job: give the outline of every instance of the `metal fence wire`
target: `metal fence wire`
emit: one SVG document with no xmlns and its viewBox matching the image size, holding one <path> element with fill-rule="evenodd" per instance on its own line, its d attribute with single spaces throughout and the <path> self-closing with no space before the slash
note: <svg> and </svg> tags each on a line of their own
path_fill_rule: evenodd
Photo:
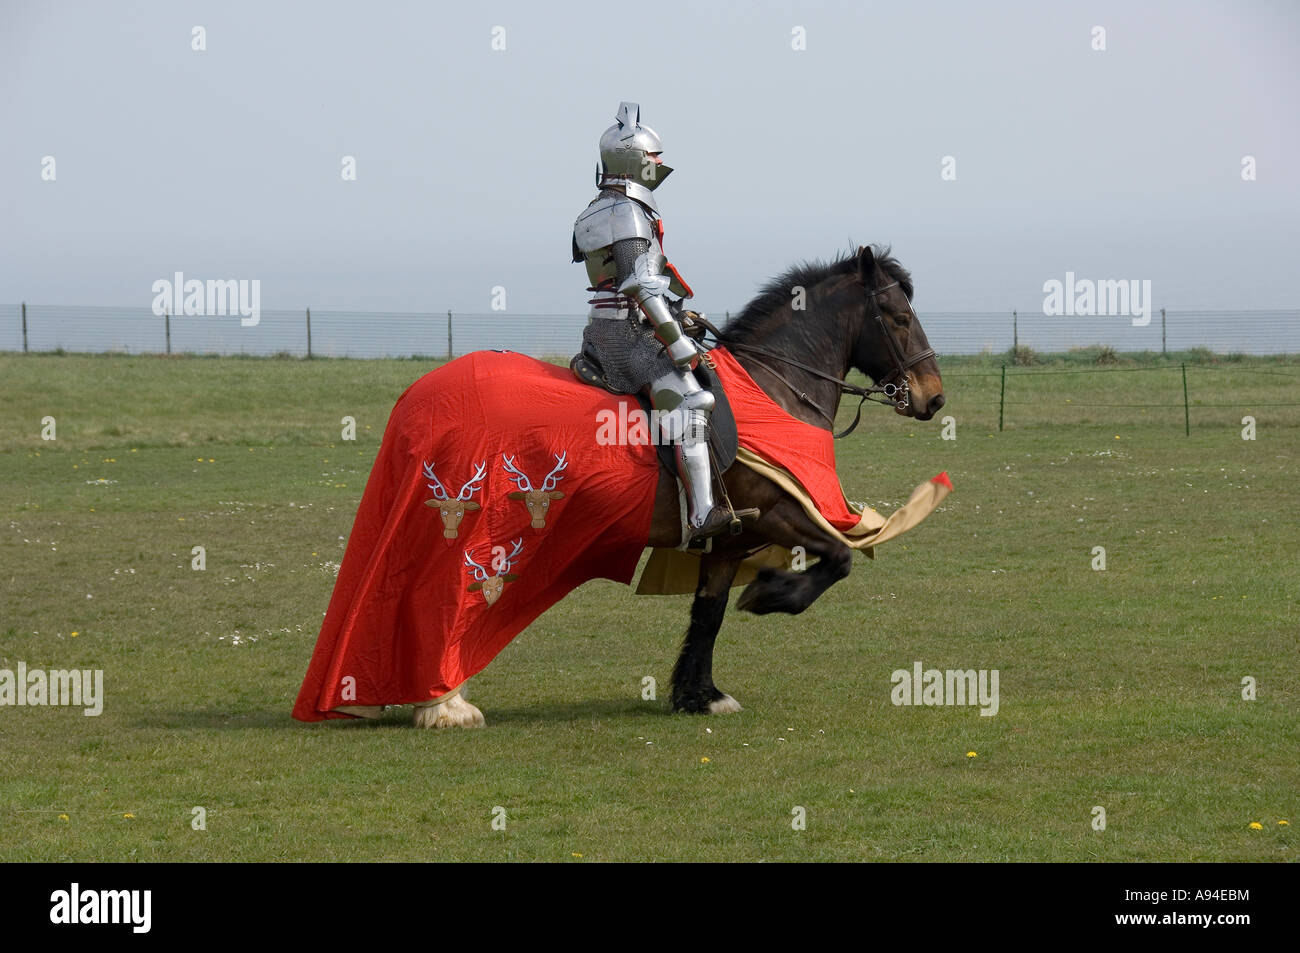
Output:
<svg viewBox="0 0 1300 953">
<path fill-rule="evenodd" d="M 0 304 L 0 352 L 156 353 L 355 358 L 450 357 L 481 349 L 502 348 L 538 357 L 560 357 L 576 353 L 586 321 L 585 315 L 508 313 L 321 311 L 314 309 L 261 311 L 256 324 L 244 325 L 239 316 L 154 315 L 149 307 L 121 307 Z M 930 342 L 941 355 L 999 354 L 1022 346 L 1045 354 L 1083 347 L 1102 346 L 1121 352 L 1180 352 L 1201 348 L 1220 354 L 1266 355 L 1300 353 L 1300 310 L 1160 311 L 1145 318 L 1056 316 L 1022 312 L 922 312 L 920 317 Z M 712 313 L 709 319 L 725 321 L 729 315 Z"/>
</svg>

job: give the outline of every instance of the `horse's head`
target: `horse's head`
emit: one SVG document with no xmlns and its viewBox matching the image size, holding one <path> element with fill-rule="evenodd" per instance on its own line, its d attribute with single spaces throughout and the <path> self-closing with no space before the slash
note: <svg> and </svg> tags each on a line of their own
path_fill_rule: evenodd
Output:
<svg viewBox="0 0 1300 953">
<path fill-rule="evenodd" d="M 859 247 L 857 258 L 857 280 L 861 285 L 863 308 L 861 323 L 851 353 L 851 365 L 882 385 L 906 386 L 908 399 L 905 406 L 896 405 L 896 413 L 929 421 L 945 402 L 938 365 L 920 322 L 911 306 L 912 286 L 910 275 L 886 251 L 878 258 L 870 246 Z"/>
</svg>

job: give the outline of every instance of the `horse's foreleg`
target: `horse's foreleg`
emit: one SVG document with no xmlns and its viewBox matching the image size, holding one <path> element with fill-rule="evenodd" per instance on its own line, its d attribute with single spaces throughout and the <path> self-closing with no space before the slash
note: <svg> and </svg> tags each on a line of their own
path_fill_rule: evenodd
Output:
<svg viewBox="0 0 1300 953">
<path fill-rule="evenodd" d="M 672 675 L 672 705 L 674 711 L 705 714 L 722 714 L 740 711 L 740 704 L 714 685 L 712 675 L 712 656 L 716 638 L 726 610 L 730 587 L 742 560 L 741 554 L 714 553 L 702 556 L 698 585 L 691 611 L 690 625 Z"/>
<path fill-rule="evenodd" d="M 813 523 L 796 502 L 787 498 L 765 512 L 753 530 L 754 534 L 791 549 L 801 547 L 807 557 L 818 559 L 812 567 L 801 572 L 764 568 L 746 588 L 737 604 L 737 608 L 757 614 L 780 612 L 795 614 L 801 613 L 832 585 L 848 575 L 852 566 L 852 550 Z"/>
</svg>

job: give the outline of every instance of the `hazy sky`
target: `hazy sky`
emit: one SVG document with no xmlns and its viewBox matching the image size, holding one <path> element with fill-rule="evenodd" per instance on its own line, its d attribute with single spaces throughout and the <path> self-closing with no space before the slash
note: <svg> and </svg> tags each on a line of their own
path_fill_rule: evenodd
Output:
<svg viewBox="0 0 1300 953">
<path fill-rule="evenodd" d="M 669 255 L 711 314 L 743 305 L 761 281 L 798 259 L 829 257 L 853 243 L 889 243 L 915 275 L 919 310 L 992 310 L 1041 306 L 1043 281 L 1065 276 L 1151 279 L 1156 308 L 1296 308 L 1300 249 L 1300 2 L 936 3 L 524 3 L 0 2 L 0 301 L 150 306 L 152 281 L 182 270 L 190 278 L 260 278 L 263 308 L 488 311 L 493 286 L 505 286 L 510 312 L 585 312 L 585 273 L 569 260 L 571 223 L 592 196 L 597 141 L 623 99 L 638 101 L 676 171 L 658 192 Z M 356 156 L 357 181 L 341 180 L 342 156 Z M 1242 158 L 1255 156 L 1257 181 L 1242 181 Z M 191 50 L 193 26 L 205 27 L 207 51 Z M 57 180 L 42 181 L 42 157 L 55 157 Z M 955 157 L 956 181 L 941 179 L 943 156 Z M 1106 50 L 1093 50 L 1093 27 L 1104 27 Z M 805 30 L 806 50 L 792 50 L 795 27 Z M 504 27 L 505 50 L 492 50 L 495 26 Z"/>
</svg>

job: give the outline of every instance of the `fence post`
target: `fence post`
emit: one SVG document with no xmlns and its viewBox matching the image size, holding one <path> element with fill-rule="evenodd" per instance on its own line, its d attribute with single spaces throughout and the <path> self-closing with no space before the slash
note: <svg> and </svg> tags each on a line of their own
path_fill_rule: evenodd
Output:
<svg viewBox="0 0 1300 953">
<path fill-rule="evenodd" d="M 1162 325 L 1161 323 L 1162 339 L 1162 356 L 1167 355 L 1166 340 L 1166 310 L 1162 306 L 1161 311 Z"/>
<path fill-rule="evenodd" d="M 23 348 L 24 354 L 28 353 L 28 337 L 26 305 L 24 301 L 21 306 L 22 318 Z"/>
<path fill-rule="evenodd" d="M 311 327 L 310 308 L 308 307 L 306 311 L 307 352 L 307 359 L 312 359 L 312 346 Z"/>
<path fill-rule="evenodd" d="M 1186 368 L 1185 361 L 1182 365 L 1182 376 L 1184 397 L 1185 415 L 1185 435 L 1190 437 L 1190 420 Z"/>
<path fill-rule="evenodd" d="M 1004 420 L 1005 385 L 1006 365 L 1004 362 L 1001 367 L 1001 389 L 999 407 L 999 432 L 1003 432 Z"/>
<path fill-rule="evenodd" d="M 1018 352 L 1018 318 L 1017 311 L 1013 309 L 1013 353 Z"/>
<path fill-rule="evenodd" d="M 170 318 L 169 311 L 165 310 L 164 314 L 165 322 L 166 354 L 169 355 L 173 352 L 171 350 L 170 327 Z"/>
<path fill-rule="evenodd" d="M 452 311 L 448 309 L 447 316 L 447 362 L 453 361 L 453 322 Z"/>
</svg>

